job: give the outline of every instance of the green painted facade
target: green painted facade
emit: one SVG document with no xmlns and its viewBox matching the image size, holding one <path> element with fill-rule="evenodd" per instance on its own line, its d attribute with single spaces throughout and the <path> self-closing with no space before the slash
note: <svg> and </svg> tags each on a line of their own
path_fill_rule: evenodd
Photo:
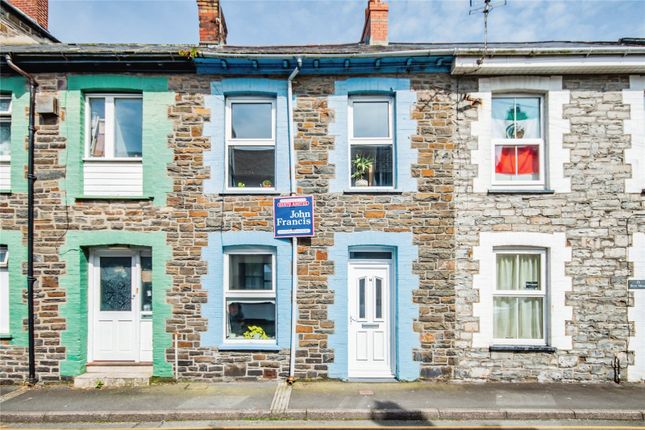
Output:
<svg viewBox="0 0 645 430">
<path fill-rule="evenodd" d="M 66 319 L 67 329 L 61 334 L 61 343 L 66 349 L 66 358 L 61 364 L 60 372 L 62 376 L 74 376 L 84 373 L 87 361 L 88 329 L 88 304 L 87 300 L 88 280 L 88 252 L 90 247 L 120 245 L 143 246 L 152 248 L 153 271 L 153 376 L 168 377 L 173 375 L 172 364 L 166 361 L 166 349 L 172 346 L 171 336 L 166 330 L 166 322 L 171 316 L 171 307 L 166 301 L 166 296 L 170 286 L 171 278 L 166 273 L 166 265 L 171 257 L 171 249 L 166 243 L 166 234 L 162 232 L 137 232 L 104 230 L 102 231 L 71 231 L 67 233 L 65 245 L 60 250 L 66 265 L 66 272 L 59 280 L 60 285 L 66 292 L 66 303 L 61 306 L 61 315 Z"/>
<path fill-rule="evenodd" d="M 23 300 L 23 294 L 27 288 L 27 278 L 23 271 L 23 264 L 27 259 L 27 249 L 22 240 L 22 232 L 4 230 L 0 232 L 0 244 L 6 245 L 9 253 L 8 267 L 9 283 L 9 302 L 10 316 L 9 333 L 1 333 L 11 336 L 10 344 L 19 346 L 27 346 L 28 342 L 28 337 L 23 322 L 27 317 L 27 305 Z"/>
<path fill-rule="evenodd" d="M 26 139 L 28 135 L 28 117 L 29 93 L 26 79 L 22 77 L 3 77 L 0 81 L 0 93 L 12 95 L 11 130 L 11 184 L 9 190 L 4 189 L 0 191 L 5 192 L 27 192 L 27 182 L 24 170 L 27 163 Z"/>
<path fill-rule="evenodd" d="M 110 75 L 69 75 L 67 83 L 67 91 L 61 91 L 60 102 L 65 111 L 65 119 L 61 124 L 61 135 L 67 139 L 67 149 L 61 156 L 62 162 L 67 165 L 67 174 L 61 185 L 66 195 L 67 204 L 73 204 L 76 198 L 83 196 L 84 117 L 84 94 L 94 92 L 141 92 L 143 97 L 143 183 L 144 197 L 152 197 L 155 206 L 164 206 L 166 202 L 166 194 L 172 190 L 172 181 L 167 172 L 166 166 L 172 161 L 172 151 L 168 144 L 168 136 L 172 131 L 172 122 L 168 117 L 168 110 L 174 99 L 174 93 L 168 90 L 168 79 L 164 77 L 153 77 Z"/>
</svg>

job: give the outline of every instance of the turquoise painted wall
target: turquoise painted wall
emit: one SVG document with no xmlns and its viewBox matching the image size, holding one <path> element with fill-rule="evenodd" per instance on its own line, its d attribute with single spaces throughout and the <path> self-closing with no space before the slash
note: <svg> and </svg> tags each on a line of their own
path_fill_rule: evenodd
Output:
<svg viewBox="0 0 645 430">
<path fill-rule="evenodd" d="M 89 247 L 119 245 L 143 246 L 152 248 L 153 273 L 153 375 L 167 377 L 173 376 L 172 364 L 166 361 L 166 349 L 172 346 L 171 334 L 166 331 L 166 324 L 171 315 L 171 306 L 166 302 L 167 293 L 171 285 L 171 278 L 166 271 L 166 264 L 171 259 L 172 251 L 166 243 L 166 234 L 162 232 L 136 232 L 104 230 L 102 231 L 71 231 L 67 233 L 65 243 L 61 249 L 61 254 L 66 266 L 66 273 L 59 278 L 60 287 L 66 291 L 66 301 L 61 307 L 60 314 L 66 319 L 67 329 L 61 333 L 61 343 L 66 349 L 66 357 L 61 363 L 61 376 L 74 376 L 84 373 L 87 360 L 88 326 L 88 315 L 87 294 L 88 282 L 87 269 L 88 265 L 86 252 Z"/>
<path fill-rule="evenodd" d="M 291 303 L 291 241 L 282 239 L 275 239 L 270 232 L 256 232 L 211 232 L 208 236 L 208 247 L 203 249 L 202 257 L 208 264 L 208 274 L 203 276 L 202 285 L 208 295 L 207 303 L 202 306 L 203 316 L 208 319 L 208 329 L 201 337 L 201 345 L 205 347 L 216 347 L 222 349 L 248 350 L 271 349 L 285 349 L 290 347 Z M 224 252 L 227 250 L 240 249 L 244 247 L 262 247 L 273 249 L 276 253 L 276 280 L 277 342 L 276 346 L 264 345 L 224 345 L 224 330 L 225 326 L 224 305 Z"/>
<path fill-rule="evenodd" d="M 287 84 L 285 80 L 254 78 L 234 78 L 211 82 L 211 95 L 205 97 L 205 106 L 211 110 L 211 120 L 204 128 L 204 135 L 211 137 L 211 149 L 204 154 L 205 165 L 210 167 L 210 178 L 204 181 L 204 193 L 219 193 L 226 192 L 225 163 L 228 158 L 225 149 L 225 109 L 226 97 L 235 96 L 253 96 L 276 97 L 276 154 L 275 187 L 277 192 L 282 193 L 289 192 L 289 144 L 288 123 Z M 253 191 L 242 189 L 242 194 L 263 193 L 262 191 Z M 227 192 L 235 192 L 234 188 Z"/>
<path fill-rule="evenodd" d="M 22 231 L 16 231 L 2 230 L 0 233 L 0 244 L 6 246 L 9 253 L 8 267 L 9 283 L 9 310 L 10 314 L 9 333 L 0 333 L 0 335 L 9 335 L 11 338 L 10 343 L 19 346 L 27 346 L 28 342 L 27 335 L 23 322 L 27 317 L 27 305 L 23 298 L 23 294 L 27 288 L 27 278 L 23 271 L 23 264 L 27 259 L 27 247 L 22 243 Z"/>
<path fill-rule="evenodd" d="M 410 89 L 410 80 L 395 78 L 351 78 L 344 80 L 337 80 L 335 84 L 335 93 L 328 98 L 329 108 L 335 112 L 335 121 L 329 124 L 329 134 L 335 137 L 334 149 L 329 153 L 329 163 L 335 165 L 335 178 L 329 181 L 330 192 L 342 192 L 350 189 L 350 172 L 349 163 L 350 153 L 348 139 L 348 100 L 351 95 L 388 95 L 394 98 L 394 119 L 395 137 L 394 144 L 395 170 L 394 191 L 412 192 L 417 191 L 417 181 L 412 176 L 411 170 L 413 164 L 417 163 L 417 150 L 412 148 L 411 136 L 416 133 L 417 122 L 411 119 L 411 114 L 416 98 L 415 92 Z"/>
<path fill-rule="evenodd" d="M 84 116 L 84 92 L 141 92 L 143 99 L 143 184 L 144 197 L 153 197 L 155 206 L 164 206 L 166 202 L 166 194 L 172 191 L 172 181 L 167 172 L 167 166 L 174 158 L 168 142 L 168 135 L 172 132 L 173 126 L 172 122 L 168 117 L 168 110 L 174 101 L 174 92 L 169 91 L 167 77 L 149 77 L 122 75 L 69 75 L 67 83 L 67 91 L 61 91 L 60 102 L 65 111 L 65 119 L 61 124 L 61 135 L 67 139 L 66 150 L 61 153 L 61 158 L 67 167 L 66 177 L 60 185 L 66 196 L 67 204 L 73 204 L 76 197 L 83 197 Z"/>
<path fill-rule="evenodd" d="M 419 314 L 418 306 L 413 303 L 413 290 L 417 289 L 419 284 L 418 276 L 413 274 L 412 266 L 418 255 L 418 247 L 413 244 L 412 233 L 391 233 L 368 231 L 352 233 L 334 233 L 334 246 L 329 248 L 328 259 L 334 262 L 334 274 L 328 278 L 329 288 L 334 291 L 334 303 L 329 306 L 329 319 L 335 322 L 335 331 L 329 338 L 329 347 L 334 350 L 334 362 L 329 365 L 329 378 L 348 379 L 348 270 L 350 247 L 370 246 L 387 247 L 394 251 L 394 269 L 396 275 L 393 294 L 395 301 L 394 307 L 395 311 L 391 322 L 394 326 L 395 338 L 391 344 L 394 349 L 395 363 L 394 374 L 400 380 L 414 380 L 420 377 L 420 363 L 413 360 L 413 350 L 420 347 L 419 334 L 413 331 L 413 323 Z"/>
<path fill-rule="evenodd" d="M 25 147 L 28 135 L 28 119 L 29 93 L 26 79 L 19 77 L 3 77 L 0 80 L 0 93 L 5 94 L 11 94 L 12 98 L 11 125 L 11 180 L 10 189 L 1 189 L 0 192 L 27 192 L 27 183 L 25 169 L 28 158 L 28 154 Z"/>
</svg>

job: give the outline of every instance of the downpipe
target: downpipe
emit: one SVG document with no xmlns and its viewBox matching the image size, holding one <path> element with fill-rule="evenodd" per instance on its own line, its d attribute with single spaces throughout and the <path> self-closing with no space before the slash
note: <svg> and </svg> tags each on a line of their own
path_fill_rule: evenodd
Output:
<svg viewBox="0 0 645 430">
<path fill-rule="evenodd" d="M 295 368 L 297 341 L 297 335 L 296 331 L 297 323 L 297 304 L 298 268 L 298 249 L 297 251 L 298 243 L 297 238 L 292 237 L 292 278 L 291 301 L 291 325 L 290 348 L 290 356 L 289 375 L 286 382 L 291 386 L 295 381 Z M 296 166 L 295 143 L 295 131 L 293 115 L 293 96 L 292 81 L 298 74 L 302 65 L 302 59 L 298 57 L 296 66 L 289 76 L 287 82 L 288 123 L 289 129 L 289 153 L 290 175 L 290 195 L 296 195 L 297 191 L 295 170 Z"/>
<path fill-rule="evenodd" d="M 34 185 L 36 178 L 34 171 L 34 150 L 35 128 L 35 95 L 38 85 L 34 77 L 19 67 L 13 62 L 10 54 L 6 54 L 5 59 L 9 67 L 29 81 L 29 110 L 28 163 L 28 197 L 27 246 L 28 258 L 27 281 L 28 321 L 28 376 L 27 381 L 31 386 L 37 382 L 35 361 L 34 320 L 34 285 L 36 281 L 33 268 L 34 264 Z"/>
</svg>

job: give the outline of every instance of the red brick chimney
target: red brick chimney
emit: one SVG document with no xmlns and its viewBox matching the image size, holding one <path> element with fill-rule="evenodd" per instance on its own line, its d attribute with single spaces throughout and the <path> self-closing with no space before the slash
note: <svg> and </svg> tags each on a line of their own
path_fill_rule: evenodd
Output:
<svg viewBox="0 0 645 430">
<path fill-rule="evenodd" d="M 9 2 L 14 6 L 33 19 L 41 26 L 46 29 L 48 28 L 48 0 L 10 0 Z"/>
<path fill-rule="evenodd" d="M 219 0 L 197 0 L 199 23 L 200 44 L 226 44 L 227 30 L 226 24 Z"/>
<path fill-rule="evenodd" d="M 388 5 L 380 0 L 368 0 L 368 4 L 365 10 L 365 22 L 361 38 L 361 43 L 365 43 L 371 45 L 388 45 Z"/>
</svg>

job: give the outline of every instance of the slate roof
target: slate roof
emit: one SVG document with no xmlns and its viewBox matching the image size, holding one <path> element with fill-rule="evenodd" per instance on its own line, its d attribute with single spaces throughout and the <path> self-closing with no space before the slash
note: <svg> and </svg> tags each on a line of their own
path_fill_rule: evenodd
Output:
<svg viewBox="0 0 645 430">
<path fill-rule="evenodd" d="M 482 43 L 391 43 L 385 46 L 373 46 L 357 43 L 328 45 L 280 46 L 244 46 L 216 45 L 202 46 L 179 44 L 174 45 L 150 44 L 61 44 L 1 46 L 0 52 L 16 54 L 65 55 L 113 55 L 117 56 L 130 55 L 178 55 L 179 51 L 196 48 L 202 56 L 243 56 L 247 57 L 262 56 L 316 56 L 371 56 L 400 54 L 405 55 L 425 54 L 430 55 L 482 55 L 484 47 Z M 567 41 L 526 42 L 510 43 L 489 43 L 487 52 L 501 55 L 571 55 L 584 53 L 603 54 L 645 54 L 645 38 L 624 38 L 617 41 L 597 41 L 589 42 Z"/>
</svg>

